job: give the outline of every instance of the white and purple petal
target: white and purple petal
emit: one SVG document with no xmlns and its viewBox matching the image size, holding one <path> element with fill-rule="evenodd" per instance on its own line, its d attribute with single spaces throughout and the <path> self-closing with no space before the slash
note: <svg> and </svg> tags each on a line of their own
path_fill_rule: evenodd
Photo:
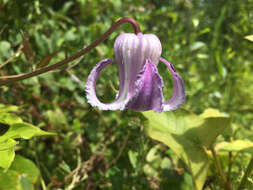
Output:
<svg viewBox="0 0 253 190">
<path fill-rule="evenodd" d="M 92 70 L 89 76 L 85 87 L 86 95 L 89 104 L 90 104 L 95 107 L 97 107 L 102 110 L 124 110 L 127 102 L 127 92 L 122 91 L 118 93 L 115 100 L 111 103 L 106 104 L 99 101 L 96 95 L 96 93 L 95 88 L 97 79 L 100 73 L 107 65 L 112 63 L 115 60 L 111 59 L 105 59 L 101 61 L 92 69 Z"/>
<path fill-rule="evenodd" d="M 151 60 L 147 58 L 144 68 L 139 73 L 136 80 L 135 85 L 135 92 L 134 94 L 129 101 L 129 102 L 126 107 L 127 108 L 137 111 L 140 111 L 153 110 L 156 112 L 162 112 L 163 110 L 163 96 L 162 91 L 163 83 L 162 79 L 158 73 L 158 71 L 155 64 L 153 64 Z"/>
<path fill-rule="evenodd" d="M 162 48 L 161 44 L 159 40 L 155 35 L 151 34 L 147 34 L 143 35 L 142 33 L 135 34 L 131 33 L 123 33 L 116 38 L 114 45 L 114 49 L 115 59 L 118 65 L 120 83 L 125 83 L 124 88 L 120 87 L 120 91 L 128 91 L 128 96 L 130 97 L 134 94 L 135 90 L 134 85 L 138 74 L 143 68 L 145 64 L 147 59 L 151 59 L 153 63 L 157 65 L 159 61 L 160 55 L 161 57 Z"/>
<path fill-rule="evenodd" d="M 172 97 L 166 102 L 165 102 L 163 107 L 163 111 L 169 111 L 178 109 L 180 105 L 184 104 L 186 98 L 185 89 L 184 83 L 181 77 L 177 74 L 173 65 L 166 60 L 162 58 L 160 58 L 160 61 L 166 65 L 171 73 L 173 80 L 173 87 L 174 85 Z"/>
</svg>

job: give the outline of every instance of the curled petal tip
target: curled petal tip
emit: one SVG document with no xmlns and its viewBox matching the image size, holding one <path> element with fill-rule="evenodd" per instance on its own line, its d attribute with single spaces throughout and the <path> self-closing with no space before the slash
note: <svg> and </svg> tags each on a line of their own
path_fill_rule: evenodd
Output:
<svg viewBox="0 0 253 190">
<path fill-rule="evenodd" d="M 174 88 L 173 90 L 173 94 L 171 98 L 166 102 L 164 104 L 164 110 L 162 111 L 167 111 L 174 110 L 178 109 L 181 105 L 185 103 L 186 96 L 185 91 L 185 87 L 184 83 L 182 79 L 175 71 L 175 69 L 173 65 L 166 60 L 162 58 L 160 58 L 160 61 L 166 65 L 169 69 L 172 75 Z"/>
</svg>

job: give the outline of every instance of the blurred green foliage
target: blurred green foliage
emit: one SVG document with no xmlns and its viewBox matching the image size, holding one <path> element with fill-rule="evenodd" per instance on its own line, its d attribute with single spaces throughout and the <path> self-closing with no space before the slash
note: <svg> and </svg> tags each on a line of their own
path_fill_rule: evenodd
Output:
<svg viewBox="0 0 253 190">
<path fill-rule="evenodd" d="M 158 0 L 137 1 L 133 0 L 61 0 L 27 0 L 23 1 L 15 0 L 1 0 L 0 5 L 0 75 L 20 74 L 32 70 L 24 55 L 19 49 L 22 43 L 21 30 L 27 34 L 34 53 L 34 68 L 40 64 L 42 59 L 56 51 L 59 52 L 50 60 L 51 64 L 61 60 L 82 48 L 88 45 L 102 34 L 118 19 L 122 17 L 133 17 L 139 22 L 143 33 L 155 33 L 161 41 L 163 48 L 162 56 L 174 64 L 178 72 L 184 79 L 186 87 L 187 99 L 184 108 L 198 114 L 211 107 L 219 110 L 232 118 L 232 127 L 228 128 L 217 140 L 218 155 L 224 169 L 229 175 L 230 180 L 235 184 L 239 183 L 252 153 L 248 151 L 243 151 L 245 146 L 232 143 L 236 139 L 253 141 L 253 52 L 253 43 L 244 37 L 253 34 L 253 0 L 239 0 L 170 0 L 166 1 Z M 6 105 L 17 105 L 22 108 L 19 114 L 24 120 L 48 131 L 54 131 L 59 135 L 52 137 L 42 137 L 27 141 L 21 140 L 16 149 L 16 153 L 32 160 L 37 166 L 41 174 L 39 182 L 33 184 L 36 189 L 174 189 L 191 190 L 193 186 L 190 173 L 184 163 L 175 154 L 171 149 L 145 135 L 143 123 L 145 119 L 142 114 L 128 110 L 123 112 L 117 111 L 101 111 L 88 105 L 86 100 L 83 86 L 91 69 L 98 61 L 107 57 L 113 57 L 113 43 L 116 36 L 121 32 L 134 32 L 129 24 L 124 24 L 103 43 L 80 59 L 80 63 L 68 72 L 48 73 L 6 86 L 1 86 L 0 91 L 1 95 L 0 102 Z M 108 103 L 113 100 L 119 85 L 116 65 L 114 64 L 103 71 L 97 85 L 97 93 L 100 100 Z M 212 161 L 203 189 L 220 189 L 220 181 Z M 158 68 L 164 80 L 165 85 L 164 92 L 165 98 L 169 98 L 172 92 L 172 81 L 169 73 L 161 63 Z M 77 83 L 71 79 L 70 73 L 80 79 L 84 83 Z M 253 176 L 249 176 L 248 187 L 253 186 Z M 22 182 L 13 180 L 14 183 L 26 184 L 26 177 Z M 10 172 L 19 172 L 10 168 Z M 224 142 L 231 143 L 221 146 Z M 28 184 L 27 189 L 31 188 Z"/>
</svg>

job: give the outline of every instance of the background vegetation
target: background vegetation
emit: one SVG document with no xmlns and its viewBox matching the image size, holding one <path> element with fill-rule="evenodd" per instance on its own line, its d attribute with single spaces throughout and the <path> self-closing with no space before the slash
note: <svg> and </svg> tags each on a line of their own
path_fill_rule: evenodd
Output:
<svg viewBox="0 0 253 190">
<path fill-rule="evenodd" d="M 63 1 L 51 0 L 35 1 L 1 0 L 0 5 L 0 75 L 20 74 L 31 71 L 31 66 L 35 68 L 41 66 L 40 60 L 53 53 L 50 64 L 61 60 L 88 45 L 102 34 L 117 20 L 122 17 L 132 17 L 138 21 L 143 33 L 155 33 L 161 41 L 163 48 L 162 56 L 173 63 L 185 82 L 187 97 L 186 103 L 181 107 L 198 115 L 208 108 L 214 108 L 231 118 L 231 124 L 216 141 L 217 156 L 230 182 L 234 184 L 233 188 L 238 186 L 251 157 L 253 137 L 253 43 L 244 37 L 253 33 L 253 0 L 167 0 L 140 0 L 77 0 Z M 145 135 L 143 124 L 145 120 L 142 114 L 131 111 L 101 111 L 88 105 L 83 88 L 90 71 L 97 62 L 108 57 L 113 57 L 113 43 L 116 36 L 123 32 L 132 32 L 130 25 L 125 24 L 112 34 L 108 39 L 82 58 L 71 63 L 80 62 L 69 71 L 49 73 L 0 87 L 1 107 L 5 114 L 15 112 L 17 117 L 46 131 L 55 132 L 56 136 L 38 137 L 28 140 L 21 140 L 24 136 L 18 136 L 15 150 L 17 155 L 7 174 L 2 168 L 0 175 L 0 190 L 23 189 L 169 189 L 181 190 L 193 189 L 190 172 L 185 165 L 169 147 Z M 96 90 L 101 101 L 109 102 L 114 99 L 119 84 L 116 64 L 105 69 L 99 79 Z M 210 166 L 202 189 L 222 189 L 222 185 L 214 160 L 210 157 Z M 165 82 L 164 95 L 168 99 L 172 92 L 172 82 L 168 71 L 160 64 L 158 68 Z M 22 31 L 28 37 L 34 54 L 28 62 L 22 50 Z M 232 143 L 240 138 L 242 144 L 237 149 L 233 146 L 227 151 L 218 151 L 218 145 L 225 142 Z M 1 119 L 0 131 L 2 135 L 8 128 L 8 124 L 16 118 L 8 120 Z M 253 176 L 249 175 L 247 183 L 248 189 L 253 188 Z M 73 75 L 83 81 L 78 83 L 73 80 Z M 8 107 L 14 104 L 18 107 Z M 16 178 L 11 172 L 15 172 Z"/>
</svg>

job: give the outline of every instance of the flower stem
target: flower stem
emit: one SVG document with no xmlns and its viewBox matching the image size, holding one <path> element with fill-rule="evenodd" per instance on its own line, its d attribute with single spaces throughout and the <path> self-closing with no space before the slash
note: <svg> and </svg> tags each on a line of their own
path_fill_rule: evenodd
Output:
<svg viewBox="0 0 253 190">
<path fill-rule="evenodd" d="M 221 165 L 217 157 L 216 152 L 217 151 L 215 151 L 213 146 L 211 146 L 211 149 L 210 147 L 215 163 L 216 167 L 220 176 L 221 176 L 222 181 L 224 184 L 224 188 L 227 190 L 232 190 L 232 189 L 229 182 L 228 181 L 226 176 L 222 169 Z"/>
<path fill-rule="evenodd" d="M 90 44 L 90 45 L 85 48 L 82 49 L 76 53 L 69 57 L 52 65 L 45 67 L 42 68 L 35 71 L 23 74 L 16 75 L 2 76 L 0 78 L 0 86 L 5 85 L 6 85 L 13 82 L 22 80 L 33 77 L 52 70 L 67 63 L 72 61 L 77 58 L 85 54 L 96 46 L 100 43 L 104 41 L 110 34 L 114 32 L 115 29 L 119 26 L 124 23 L 130 23 L 133 27 L 135 31 L 136 34 L 140 32 L 140 28 L 139 25 L 136 20 L 135 20 L 131 18 L 122 18 L 117 21 L 101 36 L 96 40 Z"/>
<path fill-rule="evenodd" d="M 243 189 L 247 182 L 247 179 L 251 172 L 253 168 L 253 155 L 249 163 L 242 179 L 239 186 L 238 186 L 237 190 L 243 190 Z"/>
</svg>

